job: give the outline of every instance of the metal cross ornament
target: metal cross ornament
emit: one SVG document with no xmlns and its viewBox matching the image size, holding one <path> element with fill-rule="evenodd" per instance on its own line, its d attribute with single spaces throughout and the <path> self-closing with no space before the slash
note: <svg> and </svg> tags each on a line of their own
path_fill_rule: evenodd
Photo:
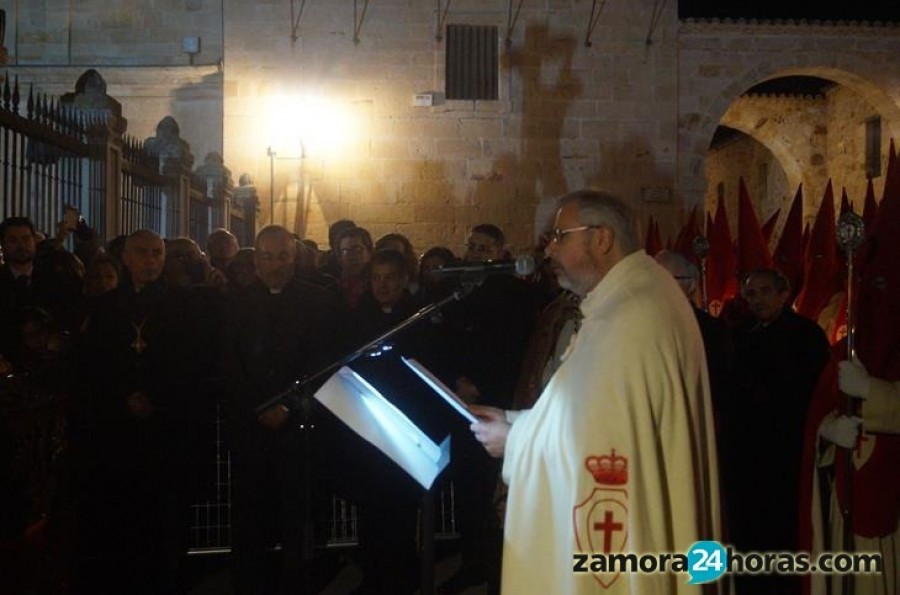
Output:
<svg viewBox="0 0 900 595">
<path fill-rule="evenodd" d="M 865 238 L 864 221 L 862 217 L 852 211 L 848 211 L 841 216 L 838 222 L 837 231 L 837 239 L 839 244 L 844 252 L 852 251 L 856 249 L 861 245 Z"/>
</svg>

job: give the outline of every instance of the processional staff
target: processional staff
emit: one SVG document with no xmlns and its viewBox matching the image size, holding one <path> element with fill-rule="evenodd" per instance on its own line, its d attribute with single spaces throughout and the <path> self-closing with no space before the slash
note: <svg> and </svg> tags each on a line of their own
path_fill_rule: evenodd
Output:
<svg viewBox="0 0 900 595">
<path fill-rule="evenodd" d="M 852 361 L 856 361 L 855 342 L 855 325 L 853 301 L 854 293 L 854 253 L 864 241 L 865 236 L 863 219 L 851 210 L 840 216 L 837 228 L 837 241 L 846 256 L 848 276 L 847 274 L 846 315 L 847 325 L 846 344 L 847 358 Z M 853 541 L 851 506 L 852 491 L 853 451 L 847 450 L 845 458 L 845 477 L 841 512 L 843 529 L 842 534 L 842 551 L 852 551 Z M 854 416 L 856 412 L 857 400 L 850 395 L 845 395 L 845 406 L 844 413 L 848 416 Z M 847 574 L 842 577 L 842 595 L 852 595 L 854 589 L 851 575 Z"/>
</svg>

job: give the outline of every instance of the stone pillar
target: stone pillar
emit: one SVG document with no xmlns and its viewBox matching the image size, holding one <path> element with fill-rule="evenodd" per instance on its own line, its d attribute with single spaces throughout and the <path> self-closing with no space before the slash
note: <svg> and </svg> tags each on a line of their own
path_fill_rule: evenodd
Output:
<svg viewBox="0 0 900 595">
<path fill-rule="evenodd" d="M 122 117 L 121 103 L 106 94 L 107 87 L 104 79 L 95 69 L 89 69 L 82 74 L 76 83 L 74 93 L 67 93 L 60 97 L 60 105 L 72 105 L 77 111 L 92 148 L 92 153 L 89 164 L 91 171 L 89 179 L 102 181 L 104 214 L 90 213 L 98 220 L 92 223 L 105 239 L 111 239 L 120 233 L 121 168 L 123 159 L 123 136 L 127 128 L 127 120 Z"/>
<path fill-rule="evenodd" d="M 238 187 L 234 189 L 233 198 L 234 208 L 240 211 L 243 215 L 243 228 L 239 235 L 236 230 L 232 230 L 238 237 L 239 242 L 241 246 L 254 246 L 260 202 L 258 196 L 257 189 L 249 175 L 245 173 L 241 175 Z"/>
<path fill-rule="evenodd" d="M 159 173 L 171 179 L 166 199 L 176 206 L 179 214 L 174 232 L 169 231 L 168 236 L 192 236 L 190 227 L 191 215 L 191 170 L 194 160 L 189 144 L 180 137 L 180 128 L 172 116 L 167 116 L 158 123 L 156 136 L 146 139 L 145 148 L 148 152 L 157 156 L 159 165 Z M 199 242 L 201 238 L 194 238 Z"/>
<path fill-rule="evenodd" d="M 204 164 L 194 170 L 192 177 L 194 188 L 199 190 L 210 201 L 211 210 L 210 229 L 220 228 L 231 229 L 232 196 L 234 187 L 230 169 L 224 166 L 224 160 L 218 152 L 210 152 L 205 157 Z"/>
</svg>

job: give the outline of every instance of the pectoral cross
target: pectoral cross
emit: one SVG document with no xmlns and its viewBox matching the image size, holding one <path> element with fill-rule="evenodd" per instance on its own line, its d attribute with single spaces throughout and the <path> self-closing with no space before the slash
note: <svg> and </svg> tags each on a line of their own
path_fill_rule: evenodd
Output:
<svg viewBox="0 0 900 595">
<path fill-rule="evenodd" d="M 142 331 L 147 320 L 145 319 L 138 324 L 132 323 L 131 324 L 135 331 L 135 340 L 129 345 L 139 356 L 147 348 L 147 344 L 142 335 Z"/>
</svg>

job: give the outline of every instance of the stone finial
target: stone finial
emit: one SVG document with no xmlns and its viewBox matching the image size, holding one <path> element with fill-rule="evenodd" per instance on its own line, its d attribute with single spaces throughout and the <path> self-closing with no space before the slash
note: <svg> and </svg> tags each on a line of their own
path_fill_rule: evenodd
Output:
<svg viewBox="0 0 900 595">
<path fill-rule="evenodd" d="M 89 69 L 82 74 L 76 82 L 74 93 L 67 93 L 61 96 L 59 104 L 68 104 L 74 106 L 87 116 L 89 120 L 95 119 L 106 122 L 111 130 L 121 135 L 127 130 L 127 120 L 122 117 L 122 104 L 108 95 L 106 82 L 96 69 Z"/>
<path fill-rule="evenodd" d="M 157 155 L 159 160 L 160 173 L 169 174 L 179 173 L 185 170 L 189 171 L 194 161 L 189 144 L 180 137 L 180 129 L 174 118 L 166 115 L 157 126 L 157 136 L 146 139 L 145 148 L 149 153 Z"/>
<path fill-rule="evenodd" d="M 258 202 L 257 191 L 252 178 L 248 173 L 243 173 L 239 179 L 239 186 L 234 189 L 233 197 L 235 204 L 239 205 L 243 207 L 250 206 L 258 206 Z"/>
<path fill-rule="evenodd" d="M 230 169 L 224 166 L 224 161 L 222 156 L 216 152 L 208 152 L 204 160 L 204 164 L 194 170 L 193 174 L 194 186 L 204 189 L 204 193 L 207 198 L 221 199 L 225 198 L 231 194 L 233 187 L 232 175 Z"/>
</svg>

